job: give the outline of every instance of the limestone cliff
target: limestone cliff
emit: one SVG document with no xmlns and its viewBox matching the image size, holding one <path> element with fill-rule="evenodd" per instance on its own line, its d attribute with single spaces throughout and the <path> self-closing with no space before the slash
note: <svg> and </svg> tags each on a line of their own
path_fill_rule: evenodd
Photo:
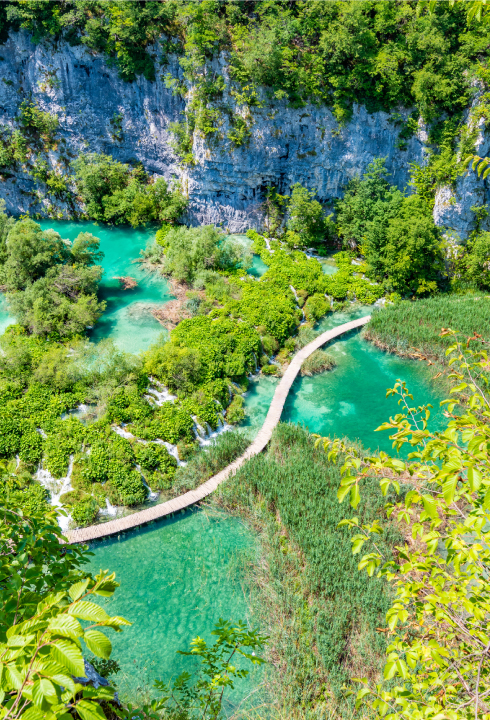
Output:
<svg viewBox="0 0 490 720">
<path fill-rule="evenodd" d="M 395 182 L 401 189 L 408 183 L 409 162 L 423 162 L 426 137 L 423 127 L 409 140 L 404 151 L 398 145 L 399 126 L 394 126 L 386 112 L 370 114 L 361 106 L 355 106 L 351 121 L 340 129 L 330 110 L 314 106 L 292 110 L 279 102 L 253 110 L 252 134 L 247 145 L 236 149 L 226 140 L 211 148 L 198 136 L 194 141 L 195 167 L 181 167 L 171 147 L 170 122 L 181 119 L 184 101 L 167 88 L 162 77 L 151 83 L 140 76 L 134 83 L 125 83 L 100 55 L 93 54 L 82 46 L 33 44 L 27 33 L 15 33 L 0 48 L 0 123 L 12 126 L 23 98 L 32 97 L 42 109 L 59 116 L 58 145 L 49 155 L 50 166 L 62 169 L 83 150 L 107 153 L 124 162 L 136 159 L 143 163 L 147 171 L 172 179 L 180 179 L 190 199 L 189 222 L 221 224 L 231 231 L 242 231 L 254 224 L 259 215 L 263 188 L 271 182 L 282 192 L 295 182 L 316 188 L 320 199 L 327 204 L 342 194 L 343 187 L 354 174 L 361 173 L 374 158 L 383 156 Z M 454 197 L 446 190 L 439 191 L 434 213 L 435 221 L 464 237 L 473 224 L 472 204 L 488 200 L 488 192 L 481 183 L 470 176 L 460 180 Z M 29 174 L 17 170 L 2 180 L 0 192 L 11 213 L 46 212 L 52 201 L 44 197 Z M 114 116 L 119 116 L 123 133 L 114 133 Z M 174 67 L 165 67 L 159 72 L 179 73 L 176 62 Z"/>
</svg>

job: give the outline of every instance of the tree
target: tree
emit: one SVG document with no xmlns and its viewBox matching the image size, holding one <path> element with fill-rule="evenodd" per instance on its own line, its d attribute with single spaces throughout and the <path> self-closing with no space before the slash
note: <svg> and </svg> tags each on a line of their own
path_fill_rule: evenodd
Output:
<svg viewBox="0 0 490 720">
<path fill-rule="evenodd" d="M 332 459 L 341 457 L 343 478 L 338 493 L 341 503 L 348 495 L 353 509 L 359 505 L 363 480 L 377 476 L 385 496 L 392 487 L 399 493 L 399 501 L 387 508 L 388 516 L 407 527 L 408 543 L 399 549 L 399 561 L 385 562 L 376 544 L 376 538 L 382 531 L 378 522 L 360 527 L 357 516 L 341 522 L 360 531 L 352 537 L 354 555 L 366 546 L 368 550 L 359 563 L 359 569 L 383 577 L 394 586 L 396 594 L 386 617 L 391 638 L 382 682 L 374 685 L 362 678 L 358 680 L 362 686 L 357 695 L 357 708 L 368 704 L 367 715 L 393 720 L 403 718 L 418 720 L 487 718 L 490 713 L 490 591 L 488 580 L 490 557 L 490 398 L 488 390 L 489 356 L 478 334 L 455 342 L 448 348 L 449 364 L 456 367 L 449 377 L 454 383 L 450 398 L 441 404 L 446 407 L 447 427 L 439 432 L 431 432 L 428 427 L 431 406 L 411 407 L 412 398 L 403 382 L 398 381 L 388 395 L 397 395 L 404 410 L 377 429 L 391 431 L 395 449 L 409 446 L 408 460 L 393 458 L 382 452 L 376 457 L 363 457 L 341 442 L 320 439 Z M 456 335 L 451 330 L 443 330 L 443 334 Z"/>
<path fill-rule="evenodd" d="M 388 220 L 384 244 L 379 248 L 378 265 L 394 290 L 402 295 L 411 294 L 426 294 L 437 290 L 438 282 L 444 271 L 440 231 L 435 225 L 432 217 L 424 201 L 417 194 L 404 198 L 395 218 Z M 374 255 L 373 248 L 370 255 Z"/>
<path fill-rule="evenodd" d="M 251 255 L 242 244 L 225 238 L 225 234 L 210 225 L 197 228 L 180 227 L 171 229 L 164 237 L 165 247 L 164 267 L 165 271 L 174 276 L 178 281 L 192 283 L 198 273 L 208 270 L 232 270 L 240 267 L 246 270 L 251 263 Z"/>
<path fill-rule="evenodd" d="M 268 237 L 272 237 L 276 236 L 281 226 L 283 220 L 284 210 L 283 208 L 288 200 L 287 196 L 280 195 L 274 187 L 270 185 L 266 187 L 265 198 L 262 204 L 262 209 L 264 213 L 264 223 Z"/>
<path fill-rule="evenodd" d="M 292 232 L 296 233 L 300 236 L 303 247 L 306 247 L 321 243 L 325 240 L 327 228 L 326 220 L 323 208 L 319 202 L 314 199 L 316 195 L 316 190 L 309 191 L 299 183 L 295 183 L 292 187 L 292 192 L 288 204 L 288 208 L 289 218 L 287 224 L 288 229 Z"/>
<path fill-rule="evenodd" d="M 78 189 L 89 216 L 98 221 L 117 223 L 130 223 L 133 227 L 149 222 L 158 221 L 174 224 L 184 211 L 188 202 L 178 187 L 170 190 L 164 178 L 159 178 L 154 181 L 147 175 L 141 166 L 131 167 L 130 165 L 121 163 L 106 155 L 93 153 L 80 156 L 73 164 Z"/>
<path fill-rule="evenodd" d="M 111 653 L 111 642 L 100 628 L 111 628 L 117 632 L 130 623 L 119 617 L 110 617 L 94 600 L 98 597 L 110 597 L 118 586 L 113 575 L 102 573 L 94 578 L 82 568 L 88 558 L 86 549 L 73 545 L 69 550 L 63 543 L 54 508 L 44 515 L 35 511 L 28 517 L 4 507 L 0 515 L 0 661 L 2 684 L 0 695 L 0 715 L 5 720 L 22 717 L 26 720 L 68 720 L 72 718 L 104 720 L 105 715 L 100 703 L 113 699 L 115 689 L 108 687 L 84 687 L 76 679 L 85 676 L 82 644 L 97 656 L 108 660 Z"/>
<path fill-rule="evenodd" d="M 11 227 L 6 240 L 6 260 L 2 269 L 3 281 L 9 291 L 23 290 L 29 284 L 44 276 L 47 270 L 55 265 L 66 263 L 70 256 L 69 243 L 65 242 L 58 233 L 52 230 L 42 231 L 39 224 L 30 219 L 18 221 Z"/>
<path fill-rule="evenodd" d="M 337 231 L 347 249 L 362 249 L 369 263 L 373 268 L 376 275 L 378 268 L 378 258 L 380 247 L 383 243 L 387 224 L 390 219 L 395 217 L 403 200 L 403 195 L 395 186 L 390 186 L 384 158 L 378 158 L 369 164 L 362 178 L 356 177 L 349 181 L 343 198 L 336 203 L 337 219 Z"/>
<path fill-rule="evenodd" d="M 466 252 L 462 259 L 462 263 L 465 268 L 467 278 L 475 284 L 479 289 L 490 290 L 490 232 L 483 232 L 470 242 Z"/>
<path fill-rule="evenodd" d="M 103 270 L 97 263 L 103 256 L 99 249 L 99 239 L 89 233 L 81 232 L 72 244 L 53 230 L 42 231 L 39 225 L 30 219 L 9 223 L 0 208 L 0 227 L 8 228 L 4 252 L 5 261 L 0 269 L 10 309 L 21 325 L 36 335 L 56 335 L 63 338 L 84 333 L 86 328 L 95 324 L 105 308 L 105 303 L 97 301 L 97 293 Z"/>
</svg>

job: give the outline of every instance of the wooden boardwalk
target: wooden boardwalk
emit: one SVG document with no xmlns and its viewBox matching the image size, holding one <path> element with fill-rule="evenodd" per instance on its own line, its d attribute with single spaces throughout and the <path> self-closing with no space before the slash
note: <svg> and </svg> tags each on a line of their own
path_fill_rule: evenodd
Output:
<svg viewBox="0 0 490 720">
<path fill-rule="evenodd" d="M 247 460 L 261 452 L 266 446 L 271 438 L 274 429 L 280 420 L 285 401 L 305 359 L 327 342 L 364 325 L 369 321 L 370 315 L 344 324 L 323 333 L 295 354 L 276 389 L 264 423 L 255 439 L 243 454 L 228 466 L 195 489 L 173 499 L 127 516 L 104 523 L 76 530 L 68 534 L 69 543 L 81 543 L 116 534 L 153 521 L 187 508 L 200 501 L 211 493 L 231 475 L 235 473 Z"/>
</svg>

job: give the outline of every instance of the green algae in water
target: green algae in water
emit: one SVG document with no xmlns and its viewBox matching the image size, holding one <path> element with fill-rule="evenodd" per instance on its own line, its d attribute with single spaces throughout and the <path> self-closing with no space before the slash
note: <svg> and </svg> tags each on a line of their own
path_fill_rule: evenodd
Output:
<svg viewBox="0 0 490 720">
<path fill-rule="evenodd" d="M 39 223 L 43 229 L 53 228 L 65 239 L 74 240 L 80 232 L 89 232 L 100 238 L 100 249 L 105 253 L 101 264 L 105 271 L 99 289 L 99 297 L 107 303 L 106 310 L 90 334 L 90 338 L 95 341 L 110 338 L 122 349 L 128 352 L 134 352 L 147 349 L 165 330 L 151 314 L 150 306 L 161 305 L 173 298 L 166 280 L 160 275 L 146 271 L 139 263 L 133 262 L 140 257 L 140 253 L 154 237 L 154 230 L 146 228 L 116 227 L 83 222 L 43 220 Z M 122 290 L 119 281 L 112 278 L 128 275 L 134 277 L 138 282 L 138 287 L 132 290 Z"/>
<path fill-rule="evenodd" d="M 116 537 L 93 543 L 90 548 L 94 555 L 91 561 L 91 570 L 108 569 L 115 572 L 120 586 L 113 597 L 103 603 L 109 613 L 121 615 L 134 624 L 120 633 L 111 633 L 113 656 L 123 668 L 115 678 L 121 698 L 134 702 L 144 699 L 156 678 L 168 681 L 184 671 L 194 672 L 199 665 L 197 660 L 178 655 L 177 650 L 188 650 L 191 640 L 198 635 L 212 642 L 211 630 L 220 618 L 245 621 L 254 626 L 247 603 L 244 564 L 253 560 L 256 544 L 252 532 L 239 520 L 224 513 L 192 511 Z M 229 715 L 260 684 L 263 670 L 247 664 L 251 676 L 239 682 L 228 696 L 225 710 Z M 251 697 L 258 699 L 258 692 Z"/>
</svg>

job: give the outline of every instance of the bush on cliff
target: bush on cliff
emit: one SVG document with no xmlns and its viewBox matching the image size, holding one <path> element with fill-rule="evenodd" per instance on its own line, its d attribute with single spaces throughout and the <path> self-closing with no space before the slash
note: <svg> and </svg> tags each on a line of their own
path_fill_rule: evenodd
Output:
<svg viewBox="0 0 490 720">
<path fill-rule="evenodd" d="M 174 223 L 186 209 L 187 201 L 178 188 L 171 191 L 163 177 L 153 181 L 140 166 L 132 166 L 118 162 L 108 155 L 92 153 L 82 155 L 73 162 L 78 192 L 85 205 L 87 214 L 90 218 L 98 221 L 116 223 L 128 223 L 135 226 L 149 222 L 158 221 L 166 223 Z"/>
</svg>

